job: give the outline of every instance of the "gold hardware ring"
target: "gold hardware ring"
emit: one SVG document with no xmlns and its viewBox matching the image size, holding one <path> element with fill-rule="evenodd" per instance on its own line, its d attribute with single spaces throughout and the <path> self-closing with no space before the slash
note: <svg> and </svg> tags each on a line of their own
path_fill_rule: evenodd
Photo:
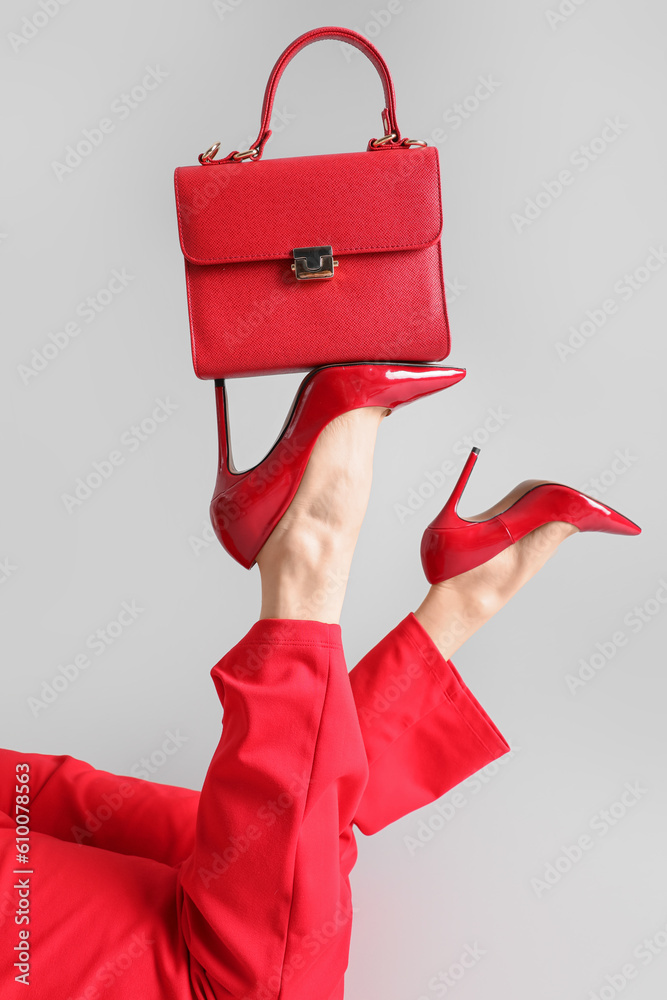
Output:
<svg viewBox="0 0 667 1000">
<path fill-rule="evenodd" d="M 257 148 L 253 148 L 241 152 L 237 152 L 233 154 L 232 158 L 236 160 L 241 160 L 257 156 L 259 152 Z"/>
<path fill-rule="evenodd" d="M 374 148 L 382 145 L 392 140 L 396 139 L 396 133 L 392 132 L 385 135 L 381 138 L 372 141 L 371 144 Z"/>
<path fill-rule="evenodd" d="M 214 159 L 218 152 L 222 143 L 218 141 L 211 145 L 204 153 L 200 155 L 200 161 L 209 161 Z"/>
</svg>

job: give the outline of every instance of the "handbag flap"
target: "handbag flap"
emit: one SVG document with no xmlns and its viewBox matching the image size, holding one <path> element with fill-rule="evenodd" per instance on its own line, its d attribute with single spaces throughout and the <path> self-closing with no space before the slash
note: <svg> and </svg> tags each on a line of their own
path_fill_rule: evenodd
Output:
<svg viewBox="0 0 667 1000">
<path fill-rule="evenodd" d="M 175 185 L 180 241 L 184 256 L 195 265 L 291 258 L 294 248 L 332 245 L 334 255 L 415 249 L 431 245 L 440 238 L 442 227 L 441 190 L 437 147 L 413 147 L 242 162 L 236 161 L 176 168 Z"/>
</svg>

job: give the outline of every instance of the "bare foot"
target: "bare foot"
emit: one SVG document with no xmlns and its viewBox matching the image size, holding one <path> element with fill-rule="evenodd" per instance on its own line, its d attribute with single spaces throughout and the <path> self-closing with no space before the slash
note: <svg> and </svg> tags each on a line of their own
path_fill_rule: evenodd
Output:
<svg viewBox="0 0 667 1000">
<path fill-rule="evenodd" d="M 335 623 L 339 620 L 353 553 L 369 499 L 372 477 L 372 459 L 379 423 L 391 411 L 381 407 L 364 407 L 344 413 L 329 423 L 319 436 L 294 499 L 257 556 L 262 582 L 262 606 L 260 618 L 282 618 L 314 620 Z"/>
<path fill-rule="evenodd" d="M 579 531 L 573 525 L 563 522 L 552 522 L 536 529 L 485 563 L 454 578 L 432 586 L 424 601 L 414 614 L 429 634 L 445 659 L 450 659 L 454 652 L 476 631 L 503 607 L 520 588 L 532 578 L 555 552 L 563 539 Z"/>
</svg>

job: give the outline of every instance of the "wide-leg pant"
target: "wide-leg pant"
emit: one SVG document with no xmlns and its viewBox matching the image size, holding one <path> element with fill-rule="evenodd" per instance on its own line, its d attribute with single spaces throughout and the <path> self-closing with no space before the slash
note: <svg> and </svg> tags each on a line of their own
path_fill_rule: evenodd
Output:
<svg viewBox="0 0 667 1000">
<path fill-rule="evenodd" d="M 3 1000 L 29 995 L 34 1000 L 186 1000 L 341 1000 L 351 928 L 349 873 L 357 857 L 353 825 L 368 835 L 441 795 L 510 748 L 449 661 L 445 661 L 413 615 L 409 615 L 347 674 L 339 626 L 309 621 L 262 620 L 210 671 L 224 711 L 222 734 L 200 793 L 100 771 L 74 758 L 0 750 L 0 990 Z"/>
</svg>

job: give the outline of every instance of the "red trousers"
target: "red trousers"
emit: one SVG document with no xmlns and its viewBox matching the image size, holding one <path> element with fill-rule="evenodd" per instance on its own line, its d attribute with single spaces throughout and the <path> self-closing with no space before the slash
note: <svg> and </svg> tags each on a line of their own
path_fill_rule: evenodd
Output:
<svg viewBox="0 0 667 1000">
<path fill-rule="evenodd" d="M 347 674 L 339 626 L 308 621 L 262 620 L 210 671 L 225 714 L 222 734 L 200 792 L 102 772 L 72 757 L 0 751 L 0 992 L 3 1000 L 26 996 L 36 1000 L 277 1000 L 341 1000 L 352 914 L 348 876 L 357 856 L 353 825 L 368 835 L 433 800 L 510 749 L 502 735 L 414 617 L 409 615 Z"/>
</svg>

